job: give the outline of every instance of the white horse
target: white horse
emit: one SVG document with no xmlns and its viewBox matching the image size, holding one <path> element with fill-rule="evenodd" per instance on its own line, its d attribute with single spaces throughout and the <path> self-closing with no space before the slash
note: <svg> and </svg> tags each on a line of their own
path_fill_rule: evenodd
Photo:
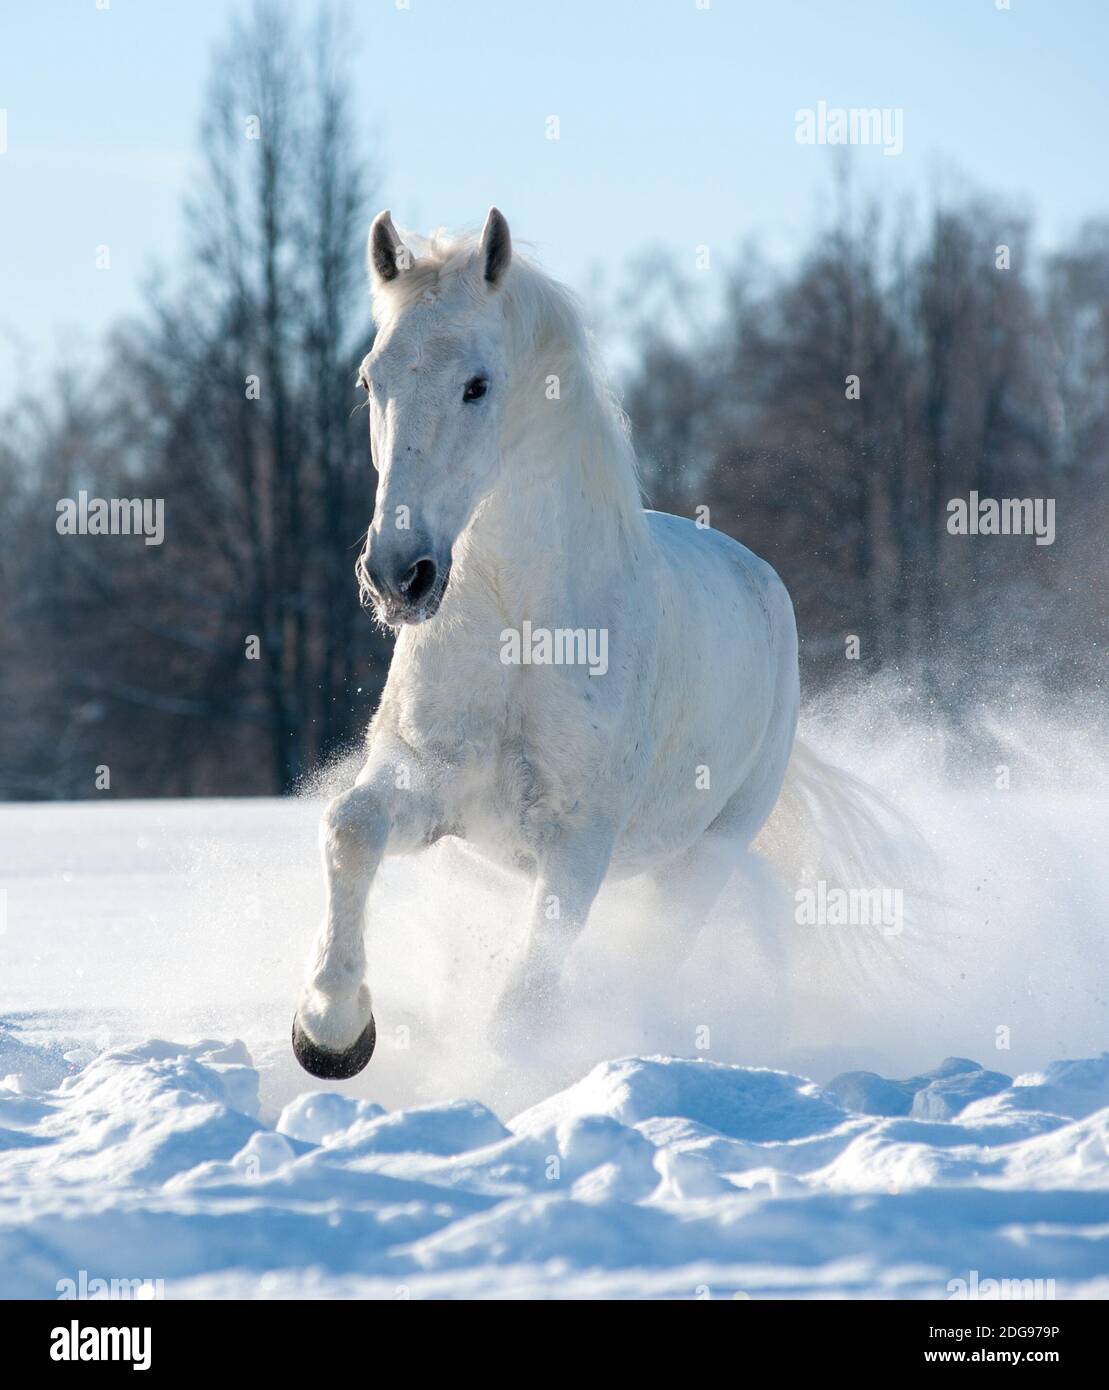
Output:
<svg viewBox="0 0 1109 1390">
<path fill-rule="evenodd" d="M 398 635 L 386 687 L 369 732 L 367 760 L 353 787 L 329 804 L 320 831 L 328 894 L 326 917 L 293 1025 L 293 1049 L 306 1070 L 325 1079 L 351 1077 L 368 1062 L 376 1039 L 363 940 L 366 897 L 383 855 L 414 852 L 450 834 L 534 881 L 528 940 L 493 1022 L 501 1046 L 550 1022 L 563 963 L 606 876 L 651 874 L 665 898 L 676 951 L 687 950 L 733 865 L 775 806 L 793 749 L 799 701 L 797 639 L 791 597 L 772 568 L 730 537 L 681 517 L 643 510 L 625 421 L 600 378 L 576 304 L 567 291 L 513 251 L 506 218 L 494 207 L 478 240 L 433 240 L 418 258 L 399 239 L 387 211 L 372 223 L 368 249 L 378 335 L 358 377 L 369 396 L 371 446 L 378 477 L 375 512 L 358 568 L 363 594 Z"/>
</svg>

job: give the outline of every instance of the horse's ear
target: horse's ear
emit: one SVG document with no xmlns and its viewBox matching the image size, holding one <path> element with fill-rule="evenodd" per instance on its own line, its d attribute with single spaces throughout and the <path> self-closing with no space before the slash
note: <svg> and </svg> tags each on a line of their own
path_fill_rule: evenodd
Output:
<svg viewBox="0 0 1109 1390">
<path fill-rule="evenodd" d="M 512 251 L 509 227 L 504 215 L 495 206 L 490 208 L 480 239 L 479 252 L 483 267 L 483 278 L 491 287 L 499 284 L 510 263 Z"/>
<path fill-rule="evenodd" d="M 368 260 L 372 280 L 376 285 L 394 280 L 403 271 L 409 269 L 412 263 L 412 255 L 409 249 L 401 240 L 393 224 L 389 210 L 383 210 L 375 218 L 371 227 L 368 242 Z"/>
</svg>

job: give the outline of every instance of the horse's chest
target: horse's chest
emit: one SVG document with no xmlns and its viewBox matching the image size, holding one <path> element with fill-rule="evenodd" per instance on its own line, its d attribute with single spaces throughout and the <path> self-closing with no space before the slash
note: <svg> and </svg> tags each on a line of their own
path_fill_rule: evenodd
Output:
<svg viewBox="0 0 1109 1390">
<path fill-rule="evenodd" d="M 561 780 L 558 753 L 559 720 L 541 691 L 530 688 L 535 683 L 509 679 L 501 689 L 496 701 L 465 700 L 466 711 L 454 745 L 463 784 L 470 784 L 486 798 L 491 809 L 501 808 L 516 820 L 530 815 L 535 807 L 556 798 Z M 572 711 L 564 709 L 560 717 L 563 727 L 574 724 Z"/>
<path fill-rule="evenodd" d="M 556 679 L 550 671 L 503 670 L 492 674 L 487 667 L 468 677 L 460 670 L 451 683 L 426 683 L 409 689 L 401 725 L 403 738 L 437 771 L 447 820 L 469 839 L 518 861 L 532 854 L 579 813 L 583 790 L 596 780 L 587 771 L 605 762 L 605 738 L 591 708 L 594 696 Z"/>
</svg>

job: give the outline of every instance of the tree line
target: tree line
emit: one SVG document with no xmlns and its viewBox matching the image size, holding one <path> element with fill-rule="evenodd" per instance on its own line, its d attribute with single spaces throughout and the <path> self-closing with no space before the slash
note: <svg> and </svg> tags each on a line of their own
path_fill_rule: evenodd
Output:
<svg viewBox="0 0 1109 1390">
<path fill-rule="evenodd" d="M 110 792 L 121 795 L 285 791 L 364 729 L 389 654 L 384 636 L 363 619 L 355 598 L 353 567 L 373 504 L 365 421 L 354 386 L 358 364 L 373 340 L 363 261 L 373 175 L 355 128 L 340 39 L 326 16 L 305 32 L 282 5 L 262 3 L 236 22 L 213 61 L 200 136 L 204 171 L 186 206 L 190 260 L 178 288 L 152 285 L 146 314 L 119 327 L 96 376 L 63 369 L 41 399 L 21 401 L 8 415 L 0 457 L 6 537 L 2 694 L 10 715 L 0 756 L 0 787 L 6 796 L 78 796 L 94 794 L 93 768 L 107 768 Z M 55 534 L 55 504 L 83 490 L 96 497 L 150 497 L 164 501 L 165 543 L 149 548 L 134 537 L 72 538 Z"/>
</svg>

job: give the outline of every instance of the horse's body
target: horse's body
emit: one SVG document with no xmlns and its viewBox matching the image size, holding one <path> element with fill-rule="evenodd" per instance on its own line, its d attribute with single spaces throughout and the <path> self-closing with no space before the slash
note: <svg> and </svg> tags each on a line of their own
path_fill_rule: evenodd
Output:
<svg viewBox="0 0 1109 1390">
<path fill-rule="evenodd" d="M 413 264 L 384 213 L 370 235 L 379 337 L 363 371 L 371 396 L 373 449 L 380 476 L 374 521 L 360 566 L 363 585 L 385 619 L 401 627 L 386 687 L 371 727 L 367 761 L 353 789 L 333 801 L 323 819 L 322 845 L 329 886 L 328 914 L 293 1032 L 297 1055 L 318 1076 L 350 1076 L 369 1059 L 374 1037 L 363 942 L 365 898 L 382 854 L 412 852 L 445 835 L 460 836 L 486 856 L 531 875 L 535 884 L 528 944 L 495 1021 L 500 1040 L 539 1026 L 555 999 L 561 965 L 605 876 L 650 873 L 667 901 L 676 950 L 688 944 L 735 860 L 760 829 L 777 799 L 792 748 L 798 709 L 797 640 L 790 597 L 771 567 L 725 535 L 685 519 L 642 510 L 624 421 L 597 377 L 576 310 L 564 291 L 511 253 L 507 227 L 494 211 L 479 242 L 436 247 Z M 561 664 L 546 664 L 536 634 L 564 637 Z"/>
<path fill-rule="evenodd" d="M 774 804 L 790 749 L 797 711 L 797 649 L 789 596 L 772 570 L 735 541 L 678 517 L 645 512 L 642 533 L 611 595 L 596 587 L 612 557 L 595 564 L 553 551 L 531 558 L 532 582 L 507 595 L 493 576 L 504 571 L 484 561 L 484 518 L 479 519 L 434 622 L 402 630 L 371 738 L 371 767 L 380 744 L 401 750 L 386 759 L 413 757 L 440 805 L 434 832 L 460 835 L 490 858 L 533 872 L 546 845 L 598 819 L 614 830 L 607 870 L 621 874 L 643 872 L 692 847 L 725 812 L 753 836 Z M 521 630 L 527 621 L 534 630 L 591 629 L 608 632 L 607 672 L 595 676 L 583 665 L 503 665 L 501 633 Z M 528 571 L 527 540 L 517 532 L 515 570 Z M 543 534 L 561 535 L 560 516 L 547 514 Z M 489 559 L 509 560 L 501 546 L 492 546 Z"/>
</svg>

